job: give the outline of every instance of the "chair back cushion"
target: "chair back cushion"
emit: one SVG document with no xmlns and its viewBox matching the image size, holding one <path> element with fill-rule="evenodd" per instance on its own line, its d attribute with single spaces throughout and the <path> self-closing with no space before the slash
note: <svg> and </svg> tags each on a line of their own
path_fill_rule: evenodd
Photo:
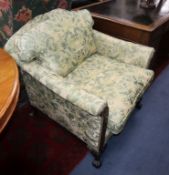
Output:
<svg viewBox="0 0 169 175">
<path fill-rule="evenodd" d="M 96 52 L 95 44 L 93 38 L 93 32 L 92 28 L 93 24 L 93 21 L 90 14 L 87 10 L 82 10 L 77 12 L 62 10 L 64 9 L 56 9 L 57 13 L 55 11 L 55 17 L 50 18 L 35 25 L 31 30 L 27 32 L 22 35 L 19 40 L 18 45 L 20 52 L 20 58 L 22 61 L 29 62 L 36 58 L 39 60 L 42 65 L 50 69 L 54 72 L 64 77 L 70 72 L 75 69 L 77 65 L 81 63 L 84 59 Z"/>
</svg>

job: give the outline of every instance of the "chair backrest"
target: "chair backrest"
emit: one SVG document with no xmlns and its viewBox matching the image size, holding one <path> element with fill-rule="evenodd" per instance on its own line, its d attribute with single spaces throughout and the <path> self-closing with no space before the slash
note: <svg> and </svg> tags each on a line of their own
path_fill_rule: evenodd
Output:
<svg viewBox="0 0 169 175">
<path fill-rule="evenodd" d="M 56 9 L 44 15 L 37 19 L 33 19 L 29 26 L 22 29 L 15 34 L 7 43 L 5 47 L 6 50 L 11 53 L 17 50 L 18 56 L 17 60 L 28 62 L 33 60 L 38 59 L 42 65 L 50 69 L 54 72 L 64 77 L 70 72 L 75 69 L 77 65 L 81 63 L 84 59 L 96 52 L 96 49 L 93 37 L 93 20 L 90 14 L 87 10 L 82 10 L 77 12 L 60 9 Z"/>
</svg>

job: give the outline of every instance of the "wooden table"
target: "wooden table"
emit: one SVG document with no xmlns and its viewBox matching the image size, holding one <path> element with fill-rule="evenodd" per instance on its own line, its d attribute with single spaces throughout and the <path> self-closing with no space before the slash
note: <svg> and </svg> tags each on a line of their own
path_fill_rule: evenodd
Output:
<svg viewBox="0 0 169 175">
<path fill-rule="evenodd" d="M 154 47 L 157 51 L 159 56 L 159 52 L 168 52 L 169 47 L 169 0 L 163 0 L 158 3 L 157 8 L 153 9 L 146 10 L 140 7 L 140 0 L 110 0 L 112 1 L 105 2 L 101 4 L 89 6 L 86 8 L 91 12 L 95 22 L 94 28 L 109 35 L 117 37 L 126 40 L 146 45 Z"/>
<path fill-rule="evenodd" d="M 10 55 L 9 55 L 2 49 L 0 49 L 0 133 L 1 133 L 7 124 L 11 117 L 16 106 L 18 100 L 19 92 L 19 83 L 18 70 L 17 66 L 15 62 Z"/>
</svg>

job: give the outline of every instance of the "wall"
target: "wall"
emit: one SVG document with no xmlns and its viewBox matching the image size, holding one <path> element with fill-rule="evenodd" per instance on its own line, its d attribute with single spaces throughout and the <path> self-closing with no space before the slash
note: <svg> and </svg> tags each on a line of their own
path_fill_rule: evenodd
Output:
<svg viewBox="0 0 169 175">
<path fill-rule="evenodd" d="M 0 47 L 3 47 L 6 42 L 11 35 L 15 32 L 23 25 L 29 20 L 33 17 L 39 14 L 41 14 L 56 8 L 60 8 L 69 9 L 71 4 L 71 0 L 0 0 Z"/>
</svg>

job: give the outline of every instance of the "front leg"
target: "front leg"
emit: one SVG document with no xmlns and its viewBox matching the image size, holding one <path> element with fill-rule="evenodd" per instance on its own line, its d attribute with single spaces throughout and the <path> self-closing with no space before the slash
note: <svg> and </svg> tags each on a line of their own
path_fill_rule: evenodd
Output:
<svg viewBox="0 0 169 175">
<path fill-rule="evenodd" d="M 102 164 L 101 159 L 101 154 L 96 154 L 91 152 L 94 157 L 93 162 L 92 160 L 92 165 L 96 168 L 100 168 Z"/>
<path fill-rule="evenodd" d="M 142 98 L 141 98 L 137 101 L 136 106 L 136 108 L 139 109 L 143 108 L 142 107 L 142 102 L 141 104 Z"/>
</svg>

